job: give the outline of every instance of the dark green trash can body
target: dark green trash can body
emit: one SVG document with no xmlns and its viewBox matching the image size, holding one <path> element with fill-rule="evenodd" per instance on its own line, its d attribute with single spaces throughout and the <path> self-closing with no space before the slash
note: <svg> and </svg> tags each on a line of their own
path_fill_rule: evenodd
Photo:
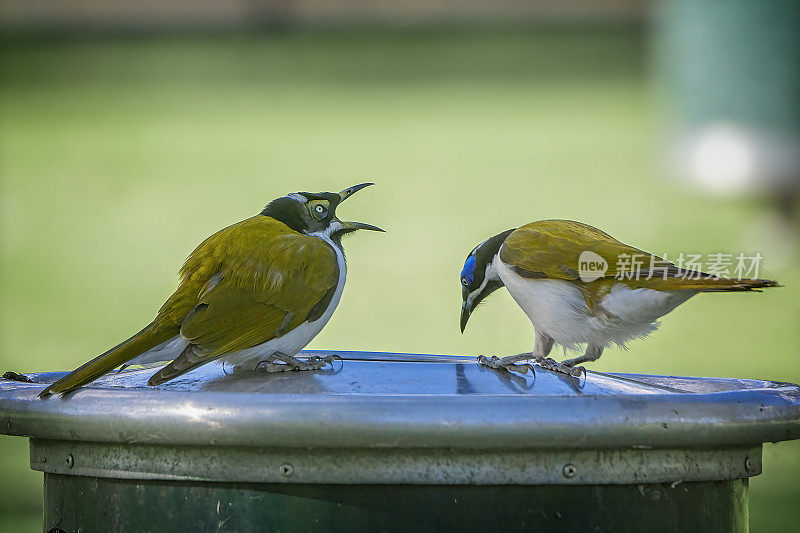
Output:
<svg viewBox="0 0 800 533">
<path fill-rule="evenodd" d="M 333 370 L 301 373 L 226 375 L 222 367 L 207 366 L 156 389 L 144 385 L 152 370 L 132 370 L 109 376 L 64 398 L 36 399 L 41 387 L 63 373 L 31 375 L 36 384 L 0 380 L 0 405 L 6 433 L 31 437 L 31 467 L 44 473 L 44 531 L 401 531 L 530 530 L 563 531 L 747 531 L 748 478 L 761 472 L 761 442 L 794 439 L 800 435 L 800 390 L 795 385 L 762 381 L 589 373 L 580 380 L 543 370 L 522 377 L 477 366 L 472 358 L 342 351 L 345 360 Z"/>
<path fill-rule="evenodd" d="M 582 531 L 647 532 L 678 531 L 731 532 L 747 530 L 747 480 L 651 484 L 598 486 L 493 486 L 359 485 L 275 485 L 166 482 L 152 482 L 47 474 L 45 478 L 45 527 L 74 531 L 328 531 L 341 532 L 364 531 L 530 531 L 567 532 Z"/>
</svg>

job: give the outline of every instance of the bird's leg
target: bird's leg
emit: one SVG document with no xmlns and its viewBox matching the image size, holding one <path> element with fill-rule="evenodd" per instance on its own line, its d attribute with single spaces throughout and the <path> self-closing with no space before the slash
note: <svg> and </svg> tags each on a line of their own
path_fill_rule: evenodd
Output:
<svg viewBox="0 0 800 533">
<path fill-rule="evenodd" d="M 553 338 L 546 334 L 537 334 L 534 349 L 533 359 L 537 365 L 552 371 L 559 372 L 570 375 L 574 375 L 571 368 L 557 362 L 548 356 L 552 349 L 554 342 Z M 539 351 L 536 347 L 540 347 Z"/>
<path fill-rule="evenodd" d="M 554 342 L 551 336 L 544 333 L 537 332 L 535 336 L 534 351 L 516 355 L 499 358 L 495 356 L 487 357 L 482 355 L 477 358 L 477 363 L 493 368 L 498 369 L 502 368 L 510 371 L 515 370 L 526 374 L 530 366 L 528 365 L 517 365 L 516 363 L 524 360 L 533 359 L 538 362 L 544 360 L 551 350 Z"/>
<path fill-rule="evenodd" d="M 597 346 L 591 344 L 587 346 L 587 349 L 584 355 L 579 357 L 574 358 L 563 361 L 561 364 L 568 366 L 574 366 L 581 363 L 595 361 L 601 357 L 603 351 L 603 347 Z"/>
<path fill-rule="evenodd" d="M 575 366 L 581 363 L 594 361 L 600 358 L 603 351 L 603 347 L 591 344 L 589 344 L 584 355 L 566 360 L 559 363 L 549 360 L 544 361 L 548 364 L 538 363 L 549 369 L 577 377 L 586 372 L 584 366 Z"/>
<path fill-rule="evenodd" d="M 265 371 L 270 373 L 292 371 L 319 370 L 332 363 L 340 357 L 332 355 L 322 357 L 318 356 L 311 356 L 305 359 L 301 359 L 277 352 L 255 365 L 257 370 L 263 366 Z"/>
</svg>

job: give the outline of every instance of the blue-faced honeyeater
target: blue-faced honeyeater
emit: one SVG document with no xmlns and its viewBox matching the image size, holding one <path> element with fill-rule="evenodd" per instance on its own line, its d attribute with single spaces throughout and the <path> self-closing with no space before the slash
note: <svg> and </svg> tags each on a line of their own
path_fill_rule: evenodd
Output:
<svg viewBox="0 0 800 533">
<path fill-rule="evenodd" d="M 779 285 L 775 281 L 764 279 L 735 279 L 713 276 L 678 266 L 661 258 L 622 243 L 604 232 L 584 223 L 567 220 L 543 220 L 505 231 L 481 243 L 468 254 L 461 273 L 462 298 L 461 317 L 462 333 L 474 308 L 491 293 L 504 286 L 532 322 L 535 333 L 533 352 L 502 358 L 481 356 L 478 361 L 493 368 L 524 369 L 527 365 L 516 365 L 518 361 L 532 360 L 549 369 L 578 376 L 583 369 L 578 364 L 597 360 L 605 348 L 613 344 L 622 345 L 632 339 L 646 336 L 656 329 L 658 319 L 698 293 L 751 291 Z M 558 363 L 547 357 L 555 343 L 570 349 L 586 344 L 584 355 Z"/>
<path fill-rule="evenodd" d="M 340 221 L 335 214 L 339 204 L 371 182 L 346 188 L 340 193 L 293 193 L 270 202 L 260 214 L 220 230 L 201 243 L 188 257 L 181 271 L 179 286 L 163 305 L 153 321 L 132 337 L 74 370 L 45 389 L 40 396 L 69 392 L 123 365 L 171 361 L 150 378 L 149 385 L 158 385 L 211 361 L 227 361 L 239 367 L 252 369 L 264 361 L 271 368 L 314 369 L 332 361 L 319 358 L 299 359 L 294 356 L 317 335 L 329 320 L 341 297 L 346 278 L 346 265 L 341 242 L 342 236 L 360 229 L 384 231 L 369 224 Z"/>
</svg>

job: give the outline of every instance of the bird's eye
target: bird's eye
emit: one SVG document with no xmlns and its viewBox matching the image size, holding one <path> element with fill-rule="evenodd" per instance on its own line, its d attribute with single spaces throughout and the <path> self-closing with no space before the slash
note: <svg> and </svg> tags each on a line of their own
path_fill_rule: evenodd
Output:
<svg viewBox="0 0 800 533">
<path fill-rule="evenodd" d="M 314 214 L 315 218 L 320 219 L 324 218 L 327 212 L 327 208 L 323 205 L 321 204 L 317 204 L 314 208 Z"/>
<path fill-rule="evenodd" d="M 465 286 L 468 286 L 469 284 L 469 282 L 467 278 L 466 277 L 462 277 L 461 279 L 461 283 Z"/>
</svg>

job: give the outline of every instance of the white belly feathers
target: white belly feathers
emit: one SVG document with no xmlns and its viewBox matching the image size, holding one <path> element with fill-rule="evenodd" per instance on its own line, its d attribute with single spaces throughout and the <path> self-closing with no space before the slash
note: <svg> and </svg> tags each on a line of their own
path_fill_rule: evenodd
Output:
<svg viewBox="0 0 800 533">
<path fill-rule="evenodd" d="M 613 286 L 609 294 L 600 301 L 600 312 L 594 313 L 588 307 L 583 295 L 576 285 L 564 280 L 523 278 L 497 258 L 495 262 L 498 275 L 514 299 L 531 320 L 536 331 L 551 336 L 556 343 L 568 349 L 576 349 L 579 344 L 590 343 L 604 348 L 612 344 L 622 345 L 629 340 L 647 335 L 658 328 L 657 319 L 666 314 L 695 294 L 695 291 L 660 291 L 642 288 L 633 289 L 621 283 Z"/>
</svg>

